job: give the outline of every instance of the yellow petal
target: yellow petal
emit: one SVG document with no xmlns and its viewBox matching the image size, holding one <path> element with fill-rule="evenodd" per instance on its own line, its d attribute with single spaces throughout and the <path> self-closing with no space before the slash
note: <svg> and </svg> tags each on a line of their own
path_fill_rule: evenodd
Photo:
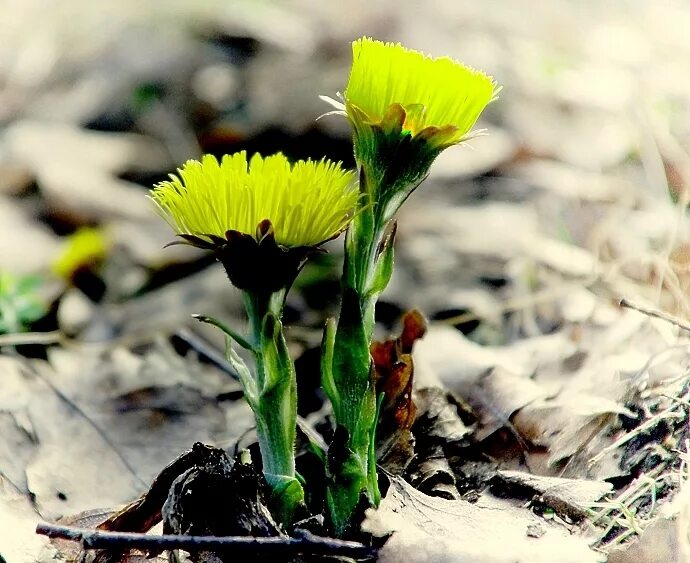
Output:
<svg viewBox="0 0 690 563">
<path fill-rule="evenodd" d="M 429 126 L 442 127 L 451 125 L 457 128 L 458 142 L 470 131 L 486 106 L 497 97 L 499 89 L 493 78 L 447 57 L 433 58 L 420 52 L 408 49 L 397 43 L 386 43 L 364 37 L 352 43 L 353 61 L 348 84 L 344 94 L 346 101 L 366 113 L 373 122 L 380 122 L 391 104 L 399 104 L 409 113 L 404 128 L 414 134 Z"/>
<path fill-rule="evenodd" d="M 314 246 L 335 236 L 345 229 L 352 217 L 359 195 L 352 172 L 342 169 L 339 163 L 334 163 L 325 159 L 320 161 L 299 161 L 293 165 L 280 153 L 266 157 L 255 154 L 248 163 L 245 151 L 225 156 L 219 162 L 213 155 L 204 155 L 200 161 L 190 160 L 165 182 L 156 185 L 151 196 L 164 217 L 178 234 L 187 234 L 205 238 L 211 235 L 224 238 L 226 231 L 231 230 L 255 236 L 257 225 L 268 218 L 273 226 L 277 244 L 288 247 Z"/>
<path fill-rule="evenodd" d="M 52 265 L 53 272 L 60 277 L 68 279 L 81 267 L 89 266 L 103 259 L 107 253 L 108 247 L 108 242 L 104 232 L 100 229 L 84 227 L 79 229 L 73 234 L 68 237 L 58 257 Z"/>
</svg>

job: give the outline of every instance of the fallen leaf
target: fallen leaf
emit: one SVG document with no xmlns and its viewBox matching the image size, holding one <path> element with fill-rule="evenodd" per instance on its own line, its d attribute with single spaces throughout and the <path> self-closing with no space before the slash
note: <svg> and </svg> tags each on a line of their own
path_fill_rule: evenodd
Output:
<svg viewBox="0 0 690 563">
<path fill-rule="evenodd" d="M 0 425 L 6 432 L 0 446 L 0 469 L 20 491 L 33 493 L 37 508 L 45 518 L 52 518 L 101 506 L 112 506 L 128 502 L 137 496 L 168 461 L 196 441 L 232 441 L 253 425 L 251 412 L 243 400 L 217 402 L 217 396 L 238 388 L 238 384 L 227 376 L 188 357 L 181 357 L 167 345 L 153 345 L 146 353 L 135 354 L 123 348 L 106 351 L 93 347 L 51 348 L 50 362 L 0 357 L 3 392 L 0 396 Z"/>
<path fill-rule="evenodd" d="M 580 479 L 570 479 L 540 476 L 518 471 L 498 471 L 493 483 L 500 481 L 502 487 L 522 489 L 526 491 L 529 496 L 538 495 L 538 501 L 553 509 L 561 516 L 567 516 L 573 519 L 583 519 L 587 514 L 587 509 L 594 503 L 613 490 L 613 486 L 609 482 Z"/>
<path fill-rule="evenodd" d="M 462 441 L 471 433 L 471 429 L 464 424 L 458 413 L 460 407 L 455 400 L 450 397 L 447 391 L 439 387 L 431 387 L 416 390 L 414 395 L 418 410 L 415 424 L 419 429 L 420 439 L 428 440 L 432 439 L 445 444 L 452 445 Z"/>
<path fill-rule="evenodd" d="M 21 563 L 35 560 L 38 553 L 48 545 L 47 538 L 36 535 L 35 529 L 40 517 L 32 505 L 28 497 L 18 491 L 0 474 L 0 559 L 9 563 Z M 52 560 L 52 557 L 43 559 L 41 561 Z"/>
<path fill-rule="evenodd" d="M 490 135 L 479 137 L 471 141 L 470 150 L 444 151 L 436 160 L 430 174 L 430 181 L 445 182 L 456 182 L 460 180 L 485 174 L 508 162 L 517 153 L 517 145 L 515 139 L 505 130 L 492 126 Z"/>
<path fill-rule="evenodd" d="M 515 177 L 541 189 L 550 191 L 562 197 L 579 201 L 614 201 L 628 187 L 625 181 L 596 172 L 592 172 L 554 160 L 542 159 L 533 159 L 526 162 L 520 162 L 509 166 L 505 172 L 508 176 Z"/>
<path fill-rule="evenodd" d="M 603 557 L 589 548 L 588 538 L 583 535 L 574 535 L 566 528 L 545 520 L 526 509 L 518 506 L 505 499 L 498 499 L 485 493 L 475 503 L 431 497 L 416 490 L 401 479 L 392 478 L 389 490 L 378 509 L 368 509 L 363 530 L 378 536 L 390 535 L 380 552 L 378 560 L 382 563 L 405 561 L 412 563 L 430 562 L 439 563 L 465 561 L 476 563 L 550 563 L 554 561 L 578 563 L 602 561 Z M 533 531 L 536 525 L 546 533 L 535 539 Z"/>
<path fill-rule="evenodd" d="M 432 387 L 417 390 L 414 395 L 418 410 L 412 431 L 415 437 L 415 456 L 406 471 L 406 478 L 419 490 L 431 496 L 437 496 L 448 499 L 456 499 L 461 497 L 456 485 L 456 477 L 446 453 L 449 449 L 453 451 L 468 445 L 467 436 L 471 433 L 471 429 L 465 426 L 458 413 L 460 406 L 448 392 L 439 387 Z M 469 408 L 463 404 L 462 408 Z"/>
<path fill-rule="evenodd" d="M 436 373 L 440 381 L 451 390 L 462 394 L 463 389 L 473 385 L 480 376 L 488 370 L 495 367 L 501 367 L 518 376 L 527 377 L 533 375 L 539 366 L 552 364 L 568 357 L 576 351 L 576 347 L 566 334 L 559 333 L 524 339 L 507 346 L 482 346 L 470 340 L 454 328 L 440 325 L 432 325 L 424 339 L 419 342 L 415 350 L 415 358 Z"/>
<path fill-rule="evenodd" d="M 476 440 L 481 440 L 489 436 L 499 429 L 510 425 L 512 415 L 531 403 L 546 396 L 547 391 L 528 378 L 518 376 L 502 368 L 495 368 L 481 375 L 475 384 L 461 395 L 472 406 L 475 413 L 479 418 L 479 426 L 475 433 Z"/>
<path fill-rule="evenodd" d="M 402 472 L 414 453 L 412 436 L 410 432 L 415 417 L 416 407 L 413 398 L 414 363 L 411 352 L 415 342 L 426 333 L 426 322 L 420 311 L 414 310 L 405 314 L 402 320 L 403 326 L 400 337 L 382 342 L 376 341 L 371 344 L 371 353 L 375 371 L 377 396 L 384 394 L 377 426 L 377 459 L 387 470 L 396 473 Z"/>
<path fill-rule="evenodd" d="M 60 246 L 58 238 L 32 218 L 28 211 L 15 201 L 5 196 L 0 196 L 0 269 L 7 270 L 15 274 L 33 273 L 46 270 L 57 256 Z M 26 252 L 26 248 L 31 248 L 32 252 Z"/>
</svg>

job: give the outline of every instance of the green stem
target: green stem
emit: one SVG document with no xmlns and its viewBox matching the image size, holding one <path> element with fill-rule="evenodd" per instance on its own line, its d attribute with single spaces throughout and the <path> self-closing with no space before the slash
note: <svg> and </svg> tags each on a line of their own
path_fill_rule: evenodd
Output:
<svg viewBox="0 0 690 563">
<path fill-rule="evenodd" d="M 268 294 L 245 291 L 244 297 L 249 323 L 249 337 L 255 357 L 257 398 L 253 407 L 257 424 L 257 432 L 265 476 L 273 491 L 272 504 L 275 512 L 281 522 L 288 525 L 304 499 L 304 492 L 296 476 L 295 465 L 295 447 L 297 412 L 297 396 L 296 375 L 283 333 L 281 318 L 286 290 Z"/>
<path fill-rule="evenodd" d="M 333 358 L 331 364 L 324 369 L 324 388 L 329 391 L 337 426 L 345 430 L 346 444 L 333 443 L 329 464 L 328 498 L 331 520 L 337 533 L 342 535 L 350 524 L 350 520 L 364 495 L 370 505 L 377 505 L 380 500 L 377 478 L 375 454 L 375 432 L 377 421 L 377 397 L 370 348 L 375 322 L 374 313 L 378 297 L 388 283 L 392 267 L 393 245 L 392 235 L 387 238 L 388 224 L 382 224 L 375 205 L 366 205 L 355 217 L 346 235 L 341 309 L 332 343 L 326 342 L 326 355 Z M 362 189 L 367 194 L 376 192 L 365 185 Z M 359 182 L 365 182 L 364 174 Z"/>
</svg>

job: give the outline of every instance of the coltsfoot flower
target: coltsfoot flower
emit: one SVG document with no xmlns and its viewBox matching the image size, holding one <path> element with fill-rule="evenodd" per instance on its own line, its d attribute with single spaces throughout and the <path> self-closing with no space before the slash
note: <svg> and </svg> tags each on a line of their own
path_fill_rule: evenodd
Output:
<svg viewBox="0 0 690 563">
<path fill-rule="evenodd" d="M 402 115 L 402 131 L 414 137 L 421 134 L 436 144 L 449 146 L 465 139 L 486 106 L 497 97 L 498 89 L 492 77 L 447 57 L 433 58 L 420 52 L 408 49 L 397 43 L 386 43 L 364 37 L 352 43 L 353 61 L 348 84 L 344 94 L 348 114 L 354 119 L 364 119 L 373 124 L 383 124 L 387 117 Z"/>
<path fill-rule="evenodd" d="M 59 277 L 69 280 L 80 270 L 93 267 L 104 259 L 108 251 L 109 241 L 103 230 L 89 227 L 82 227 L 68 237 L 56 260 L 52 263 L 52 271 Z"/>
<path fill-rule="evenodd" d="M 349 80 L 343 96 L 344 104 L 324 98 L 337 108 L 335 112 L 346 115 L 352 124 L 355 155 L 364 175 L 360 180 L 363 191 L 369 192 L 372 205 L 377 206 L 381 221 L 390 220 L 401 204 L 428 174 L 429 167 L 442 150 L 468 139 L 477 120 L 488 104 L 496 98 L 500 89 L 493 78 L 447 57 L 433 58 L 395 43 L 386 43 L 364 37 L 352 42 L 353 60 Z"/>
<path fill-rule="evenodd" d="M 214 250 L 225 268 L 232 283 L 241 289 L 271 292 L 289 286 L 309 253 L 321 244 L 339 235 L 351 221 L 359 196 L 354 180 L 354 174 L 325 159 L 320 161 L 298 161 L 293 165 L 280 153 L 264 158 L 257 154 L 248 161 L 245 151 L 222 157 L 220 163 L 213 155 L 204 155 L 200 161 L 190 160 L 167 180 L 156 185 L 151 196 L 165 219 L 186 243 Z"/>
</svg>

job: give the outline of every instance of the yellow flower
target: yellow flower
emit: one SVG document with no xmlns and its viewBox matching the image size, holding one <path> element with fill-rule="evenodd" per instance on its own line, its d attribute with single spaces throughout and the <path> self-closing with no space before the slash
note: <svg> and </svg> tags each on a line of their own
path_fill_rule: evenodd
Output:
<svg viewBox="0 0 690 563">
<path fill-rule="evenodd" d="M 339 114 L 347 116 L 352 126 L 354 151 L 359 169 L 360 190 L 366 195 L 361 205 L 370 209 L 376 225 L 384 225 L 394 217 L 398 209 L 426 177 L 433 162 L 442 151 L 467 139 L 478 118 L 487 105 L 496 98 L 500 89 L 492 77 L 446 57 L 434 58 L 406 48 L 399 44 L 387 43 L 364 37 L 352 42 L 353 60 L 349 80 L 342 99 L 344 103 L 321 96 L 336 109 L 324 115 Z"/>
<path fill-rule="evenodd" d="M 52 265 L 52 271 L 58 276 L 65 279 L 70 279 L 79 269 L 93 267 L 106 256 L 109 244 L 105 235 L 101 229 L 84 227 L 79 229 L 73 234 L 68 237 L 58 257 Z"/>
<path fill-rule="evenodd" d="M 444 146 L 459 143 L 466 137 L 487 105 L 496 98 L 499 90 L 493 78 L 447 57 L 433 58 L 419 52 L 405 48 L 399 43 L 386 43 L 364 37 L 352 43 L 353 61 L 348 84 L 344 94 L 348 116 L 355 112 L 362 112 L 370 123 L 381 123 L 393 104 L 401 106 L 405 113 L 402 129 L 414 136 L 430 127 L 444 129 Z"/>
<path fill-rule="evenodd" d="M 230 155 L 225 155 L 220 162 L 212 155 L 204 155 L 200 161 L 188 160 L 169 181 L 156 184 L 151 196 L 164 217 L 178 234 L 195 237 L 215 245 L 226 239 L 229 230 L 258 238 L 257 227 L 265 220 L 270 221 L 276 243 L 287 248 L 312 247 L 336 236 L 346 228 L 351 218 L 359 196 L 352 173 L 341 168 L 340 164 L 327 161 L 299 161 L 293 165 L 280 153 L 263 158 L 256 154 L 248 163 L 245 151 Z"/>
<path fill-rule="evenodd" d="M 186 243 L 214 250 L 219 261 L 223 264 L 231 282 L 240 289 L 263 293 L 275 292 L 289 287 L 310 253 L 320 244 L 339 235 L 351 221 L 360 196 L 353 173 L 342 169 L 340 164 L 327 161 L 299 161 L 293 165 L 280 153 L 264 158 L 256 154 L 248 163 L 245 151 L 224 156 L 220 163 L 213 155 L 204 155 L 200 161 L 189 160 L 170 180 L 156 185 L 151 196 L 163 216 Z"/>
</svg>

